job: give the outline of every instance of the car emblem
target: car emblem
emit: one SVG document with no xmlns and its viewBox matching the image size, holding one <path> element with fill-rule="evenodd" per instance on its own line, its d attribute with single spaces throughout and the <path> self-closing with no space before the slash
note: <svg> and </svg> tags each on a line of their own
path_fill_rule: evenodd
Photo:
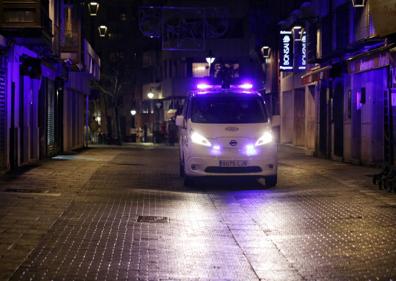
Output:
<svg viewBox="0 0 396 281">
<path fill-rule="evenodd" d="M 239 130 L 239 128 L 237 127 L 226 127 L 225 129 L 226 131 L 230 131 L 234 132 Z"/>
<path fill-rule="evenodd" d="M 239 143 L 235 140 L 232 140 L 228 143 L 232 146 L 235 146 Z"/>
</svg>

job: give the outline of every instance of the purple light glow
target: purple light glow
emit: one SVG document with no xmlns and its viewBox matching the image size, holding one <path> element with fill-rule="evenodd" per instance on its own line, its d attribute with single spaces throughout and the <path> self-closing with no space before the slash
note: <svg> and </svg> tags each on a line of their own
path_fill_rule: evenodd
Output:
<svg viewBox="0 0 396 281">
<path fill-rule="evenodd" d="M 213 145 L 212 147 L 211 154 L 214 155 L 220 155 L 221 153 L 221 147 L 218 145 Z"/>
<path fill-rule="evenodd" d="M 206 90 L 212 88 L 212 85 L 211 85 L 204 83 L 199 83 L 201 84 L 197 84 L 197 88 L 201 90 Z"/>
<path fill-rule="evenodd" d="M 253 88 L 253 85 L 250 83 L 244 83 L 240 85 L 239 84 L 239 88 L 243 89 L 248 90 Z"/>
<path fill-rule="evenodd" d="M 246 155 L 250 156 L 258 154 L 257 153 L 257 152 L 254 145 L 252 144 L 248 144 L 250 145 L 246 145 L 245 149 Z"/>
</svg>

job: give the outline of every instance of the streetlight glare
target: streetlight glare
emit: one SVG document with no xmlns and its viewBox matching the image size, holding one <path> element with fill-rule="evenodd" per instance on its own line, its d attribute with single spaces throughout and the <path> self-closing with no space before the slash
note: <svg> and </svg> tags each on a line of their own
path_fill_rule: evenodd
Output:
<svg viewBox="0 0 396 281">
<path fill-rule="evenodd" d="M 213 63 L 215 59 L 214 57 L 206 57 L 206 61 L 209 65 Z"/>
</svg>

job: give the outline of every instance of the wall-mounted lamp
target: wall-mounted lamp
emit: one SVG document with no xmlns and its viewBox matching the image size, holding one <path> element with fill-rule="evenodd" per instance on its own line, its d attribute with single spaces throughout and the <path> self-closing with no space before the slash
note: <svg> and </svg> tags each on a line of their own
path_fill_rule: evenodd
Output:
<svg viewBox="0 0 396 281">
<path fill-rule="evenodd" d="M 270 54 L 271 50 L 269 46 L 263 46 L 261 49 L 261 51 L 263 58 L 269 58 L 270 56 Z"/>
<path fill-rule="evenodd" d="M 100 25 L 98 28 L 100 38 L 101 37 L 105 37 L 108 29 L 107 26 L 103 25 Z"/>
<path fill-rule="evenodd" d="M 366 0 L 352 0 L 352 3 L 353 7 L 357 8 L 362 7 L 366 6 L 365 5 Z"/>
<path fill-rule="evenodd" d="M 154 98 L 154 94 L 151 92 L 150 91 L 147 95 L 147 96 L 149 99 L 153 99 Z"/>
<path fill-rule="evenodd" d="M 89 2 L 88 5 L 88 11 L 91 17 L 92 16 L 97 16 L 98 10 L 99 10 L 99 6 L 100 6 L 98 2 Z"/>
</svg>

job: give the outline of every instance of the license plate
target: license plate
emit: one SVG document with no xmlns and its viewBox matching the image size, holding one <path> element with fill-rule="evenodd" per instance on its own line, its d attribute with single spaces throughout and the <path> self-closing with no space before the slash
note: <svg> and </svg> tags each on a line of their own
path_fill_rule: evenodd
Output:
<svg viewBox="0 0 396 281">
<path fill-rule="evenodd" d="M 248 163 L 248 161 L 244 160 L 220 160 L 219 162 L 219 166 L 222 167 L 246 167 Z"/>
</svg>

